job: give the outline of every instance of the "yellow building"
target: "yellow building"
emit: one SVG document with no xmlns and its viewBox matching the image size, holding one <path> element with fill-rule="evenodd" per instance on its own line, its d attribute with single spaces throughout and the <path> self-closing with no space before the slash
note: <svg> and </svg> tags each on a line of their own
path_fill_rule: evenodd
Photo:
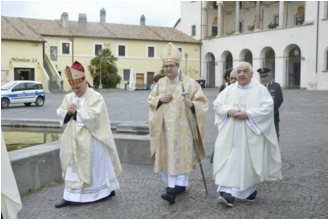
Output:
<svg viewBox="0 0 328 219">
<path fill-rule="evenodd" d="M 1 84 L 5 84 L 9 81 L 16 80 L 21 80 L 26 79 L 40 81 L 43 85 L 46 92 L 49 92 L 48 85 L 49 77 L 43 67 L 43 46 L 45 42 L 44 38 L 31 29 L 23 22 L 18 18 L 9 18 L 1 17 Z"/>
<path fill-rule="evenodd" d="M 7 74 L 7 82 L 15 79 L 15 70 L 24 66 L 35 69 L 35 75 L 34 79 L 40 81 L 52 91 L 60 90 L 69 91 L 70 87 L 66 79 L 64 72 L 64 68 L 71 65 L 75 61 L 82 63 L 85 69 L 88 82 L 93 86 L 93 79 L 88 69 L 91 60 L 98 55 L 100 51 L 106 48 L 110 49 L 113 54 L 117 59 L 116 63 L 118 70 L 118 74 L 122 77 L 122 81 L 118 88 L 124 88 L 125 83 L 129 80 L 131 68 L 135 75 L 137 84 L 147 85 L 152 84 L 154 75 L 159 74 L 163 66 L 160 56 L 164 47 L 168 42 L 172 42 L 181 50 L 183 54 L 188 54 L 187 63 L 184 59 L 181 63 L 181 69 L 185 72 L 186 64 L 188 70 L 187 74 L 195 79 L 199 79 L 200 75 L 200 42 L 174 28 L 147 26 L 143 15 L 140 20 L 140 25 L 129 25 L 106 23 L 106 13 L 103 8 L 100 13 L 100 22 L 87 22 L 87 18 L 86 14 L 79 14 L 79 21 L 68 21 L 68 13 L 63 13 L 60 20 L 49 20 L 3 17 L 2 18 L 2 31 L 1 35 L 2 39 L 2 57 L 1 64 L 4 74 Z M 20 34 L 24 36 L 30 32 L 37 41 L 29 41 L 22 38 L 14 38 Z M 18 62 L 11 58 L 16 57 L 20 59 L 31 59 L 36 58 L 38 62 Z M 20 31 L 17 25 L 24 26 L 29 32 Z"/>
</svg>

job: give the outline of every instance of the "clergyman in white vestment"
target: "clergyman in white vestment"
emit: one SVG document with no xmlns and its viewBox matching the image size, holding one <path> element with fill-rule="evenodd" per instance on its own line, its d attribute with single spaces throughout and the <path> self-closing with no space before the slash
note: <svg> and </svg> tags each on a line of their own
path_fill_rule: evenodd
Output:
<svg viewBox="0 0 328 219">
<path fill-rule="evenodd" d="M 88 83 L 85 79 L 84 68 L 80 63 L 75 62 L 72 67 L 66 67 L 65 73 L 74 92 L 66 95 L 61 106 L 56 111 L 62 125 L 67 124 L 61 139 L 60 152 L 61 165 L 65 182 L 64 196 L 62 201 L 56 205 L 56 208 L 66 207 L 74 202 L 80 203 L 91 202 L 108 197 L 115 196 L 115 190 L 119 189 L 119 184 L 116 177 L 122 173 L 122 169 L 113 137 L 107 110 L 104 99 L 99 93 L 88 87 Z"/>
<path fill-rule="evenodd" d="M 18 212 L 22 209 L 22 204 L 19 192 L 15 178 L 13 172 L 11 164 L 4 139 L 3 134 L 1 129 L 1 217 L 4 219 L 16 219 L 17 217 Z"/>
<path fill-rule="evenodd" d="M 215 151 L 213 165 L 213 173 L 214 179 L 220 193 L 219 203 L 230 207 L 234 205 L 235 198 L 242 199 L 248 201 L 254 201 L 257 195 L 256 184 L 266 181 L 282 180 L 281 169 L 281 156 L 274 125 L 273 112 L 273 100 L 267 88 L 254 79 L 252 79 L 253 73 L 252 67 L 249 63 L 243 62 L 237 65 L 237 76 L 238 82 L 224 89 L 218 96 L 214 102 L 215 118 L 215 125 L 217 125 L 220 133 L 217 138 L 215 145 Z"/>
</svg>

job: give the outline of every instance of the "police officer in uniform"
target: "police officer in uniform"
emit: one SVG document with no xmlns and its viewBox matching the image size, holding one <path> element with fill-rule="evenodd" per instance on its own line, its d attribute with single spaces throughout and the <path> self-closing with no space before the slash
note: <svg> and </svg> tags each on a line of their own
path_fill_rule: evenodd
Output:
<svg viewBox="0 0 328 219">
<path fill-rule="evenodd" d="M 274 119 L 275 127 L 278 139 L 279 141 L 279 124 L 280 120 L 279 115 L 279 108 L 283 102 L 283 97 L 282 90 L 280 84 L 275 82 L 271 81 L 271 74 L 269 73 L 271 70 L 267 68 L 261 68 L 257 70 L 258 73 L 259 71 L 261 83 L 268 88 L 268 90 L 274 101 Z"/>
</svg>

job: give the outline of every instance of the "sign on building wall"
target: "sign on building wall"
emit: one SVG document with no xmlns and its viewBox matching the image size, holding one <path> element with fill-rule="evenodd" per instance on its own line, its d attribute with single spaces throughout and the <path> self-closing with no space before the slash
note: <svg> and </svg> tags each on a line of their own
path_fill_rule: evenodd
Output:
<svg viewBox="0 0 328 219">
<path fill-rule="evenodd" d="M 37 58 L 31 58 L 33 59 L 28 58 L 24 58 L 12 57 L 11 60 L 11 62 L 37 62 Z"/>
</svg>

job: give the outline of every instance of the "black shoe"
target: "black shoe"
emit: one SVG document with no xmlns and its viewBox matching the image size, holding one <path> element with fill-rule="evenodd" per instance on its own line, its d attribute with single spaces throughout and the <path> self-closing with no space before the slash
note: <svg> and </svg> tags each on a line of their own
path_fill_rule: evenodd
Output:
<svg viewBox="0 0 328 219">
<path fill-rule="evenodd" d="M 186 187 L 184 186 L 176 186 L 175 189 L 176 189 L 176 193 L 179 194 L 180 194 L 186 191 Z"/>
<path fill-rule="evenodd" d="M 167 201 L 171 204 L 174 204 L 175 202 L 176 195 L 167 193 L 164 194 L 160 197 L 163 197 L 161 198 Z"/>
<path fill-rule="evenodd" d="M 68 201 L 67 202 L 64 198 L 60 203 L 56 204 L 55 203 L 55 208 L 59 208 L 66 207 L 72 204 L 72 202 Z"/>
<path fill-rule="evenodd" d="M 232 207 L 234 206 L 235 198 L 236 197 L 231 196 L 231 194 L 223 192 L 220 192 L 220 197 L 218 199 L 219 204 L 221 204 L 227 207 Z"/>
<path fill-rule="evenodd" d="M 111 197 L 116 196 L 115 191 L 113 190 L 108 197 Z"/>
<path fill-rule="evenodd" d="M 254 191 L 250 196 L 245 199 L 246 201 L 250 202 L 254 202 L 256 198 L 257 192 L 258 191 Z"/>
<path fill-rule="evenodd" d="M 168 187 L 166 189 L 166 193 L 168 194 L 177 195 L 177 192 L 176 188 L 172 188 Z"/>
</svg>

